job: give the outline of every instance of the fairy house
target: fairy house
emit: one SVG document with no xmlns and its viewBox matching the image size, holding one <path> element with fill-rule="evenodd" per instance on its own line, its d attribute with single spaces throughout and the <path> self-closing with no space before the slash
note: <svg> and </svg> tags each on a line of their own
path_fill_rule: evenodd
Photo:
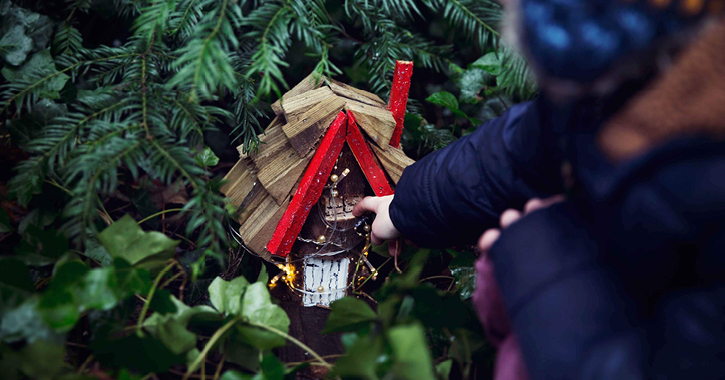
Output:
<svg viewBox="0 0 725 380">
<path fill-rule="evenodd" d="M 405 167 L 413 162 L 399 147 L 413 63 L 398 61 L 389 105 L 375 95 L 312 73 L 271 106 L 277 115 L 260 138 L 261 143 L 257 151 L 245 153 L 227 175 L 223 191 L 233 206 L 237 207 L 237 219 L 240 224 L 239 234 L 246 248 L 266 260 L 276 263 L 283 271 L 270 282 L 285 282 L 298 298 L 298 304 L 305 306 L 329 306 L 330 302 L 345 296 L 356 279 L 374 269 L 366 259 L 370 227 L 364 219 L 355 218 L 352 214 L 353 205 L 367 195 L 390 195 Z"/>
</svg>

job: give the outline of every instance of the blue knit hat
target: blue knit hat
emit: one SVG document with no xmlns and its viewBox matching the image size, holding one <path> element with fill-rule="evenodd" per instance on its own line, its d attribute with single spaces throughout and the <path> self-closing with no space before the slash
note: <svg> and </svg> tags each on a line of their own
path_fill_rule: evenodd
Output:
<svg viewBox="0 0 725 380">
<path fill-rule="evenodd" d="M 713 0 L 536 0 L 520 0 L 522 21 L 524 33 L 523 40 L 534 63 L 544 75 L 581 83 L 588 83 L 606 73 L 615 61 L 632 53 L 645 51 L 656 41 L 686 30 L 700 21 L 708 14 L 721 12 L 725 2 Z"/>
</svg>

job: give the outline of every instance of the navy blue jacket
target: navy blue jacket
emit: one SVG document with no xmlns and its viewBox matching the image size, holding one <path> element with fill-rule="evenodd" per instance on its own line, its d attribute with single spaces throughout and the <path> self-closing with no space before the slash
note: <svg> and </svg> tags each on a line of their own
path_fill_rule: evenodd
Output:
<svg viewBox="0 0 725 380">
<path fill-rule="evenodd" d="M 573 167 L 574 186 L 568 186 L 568 202 L 532 213 L 505 230 L 491 252 L 499 282 L 532 379 L 716 379 L 725 377 L 725 180 L 725 144 L 695 135 L 660 147 L 617 167 L 608 163 L 595 145 L 596 131 L 604 117 L 600 108 L 584 102 L 568 107 L 554 107 L 542 98 L 510 108 L 502 117 L 490 121 L 448 147 L 427 156 L 404 171 L 389 210 L 393 223 L 404 235 L 420 246 L 439 247 L 474 243 L 485 229 L 497 226 L 499 214 L 506 208 L 520 208 L 529 198 L 550 196 L 564 191 L 563 163 Z"/>
</svg>

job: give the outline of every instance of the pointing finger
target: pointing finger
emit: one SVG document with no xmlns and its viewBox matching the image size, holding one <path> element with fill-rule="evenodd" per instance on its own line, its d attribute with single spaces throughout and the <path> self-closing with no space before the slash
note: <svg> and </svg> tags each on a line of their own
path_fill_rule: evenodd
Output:
<svg viewBox="0 0 725 380">
<path fill-rule="evenodd" d="M 488 252 L 493 245 L 498 239 L 501 233 L 500 229 L 489 229 L 482 234 L 478 242 L 478 248 L 483 252 Z"/>
<path fill-rule="evenodd" d="M 522 213 L 517 210 L 513 209 L 508 209 L 501 214 L 500 221 L 501 228 L 505 229 L 522 217 Z"/>
<path fill-rule="evenodd" d="M 361 216 L 367 212 L 376 212 L 377 207 L 380 201 L 378 197 L 369 196 L 364 198 L 355 205 L 352 211 L 353 215 L 357 217 Z"/>
</svg>

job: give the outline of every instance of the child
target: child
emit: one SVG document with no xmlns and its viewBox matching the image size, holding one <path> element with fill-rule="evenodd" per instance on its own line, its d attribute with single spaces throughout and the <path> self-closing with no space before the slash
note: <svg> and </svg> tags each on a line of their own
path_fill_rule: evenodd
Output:
<svg viewBox="0 0 725 380">
<path fill-rule="evenodd" d="M 513 5 L 520 43 L 539 77 L 542 93 L 538 100 L 516 106 L 445 149 L 429 155 L 405 170 L 393 196 L 365 199 L 354 208 L 357 216 L 369 210 L 378 214 L 372 228 L 373 243 L 397 238 L 401 233 L 419 246 L 438 247 L 476 243 L 486 252 L 479 264 L 479 288 L 475 299 L 490 339 L 509 360 L 498 360 L 497 378 L 568 379 L 716 379 L 725 375 L 725 138 L 725 23 L 721 17 L 723 1 L 602 1 L 522 0 Z M 507 208 L 521 209 L 530 198 L 544 198 L 565 192 L 567 200 L 547 207 L 541 200 L 524 216 Z M 501 223 L 505 230 L 483 233 Z"/>
</svg>

